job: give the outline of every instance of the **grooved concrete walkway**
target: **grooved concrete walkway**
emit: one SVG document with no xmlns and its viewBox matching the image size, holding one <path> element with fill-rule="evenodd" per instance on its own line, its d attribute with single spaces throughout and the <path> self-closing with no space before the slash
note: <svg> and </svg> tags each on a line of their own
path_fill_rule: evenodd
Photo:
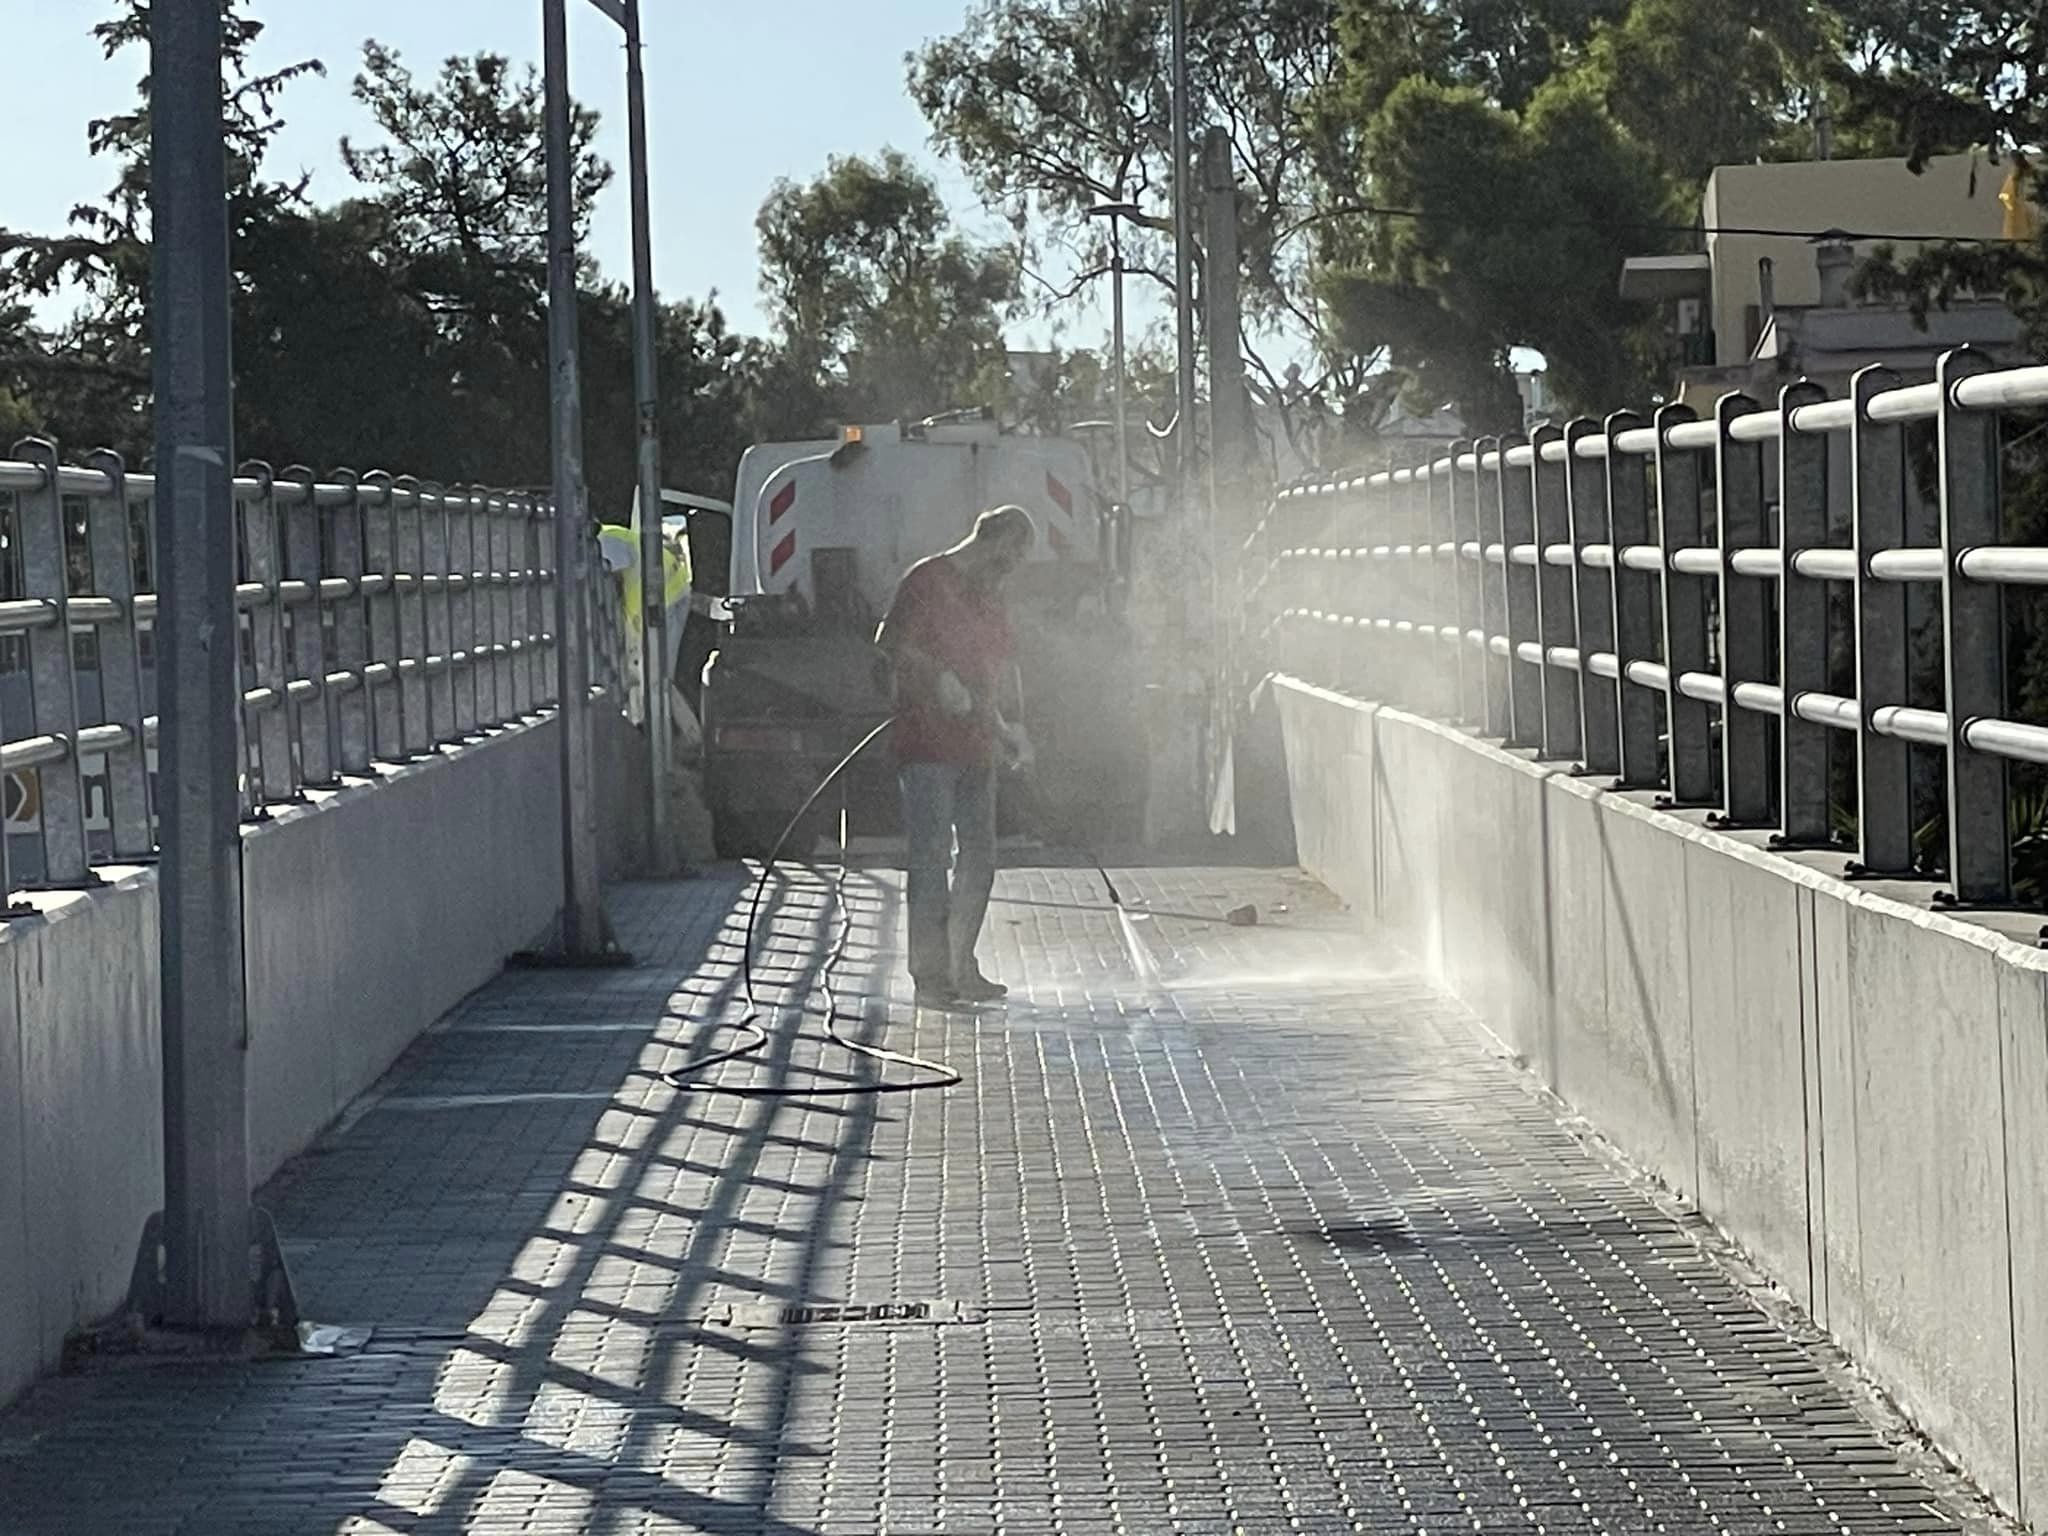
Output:
<svg viewBox="0 0 2048 1536">
<path fill-rule="evenodd" d="M 1874 1533 L 1961 1530 L 1835 1383 L 1838 1372 L 1760 1313 L 1686 1230 L 1559 1126 L 1460 1013 L 1410 977 L 1375 966 L 1327 896 L 1284 876 L 1189 870 L 1120 877 L 1154 912 L 1134 941 L 1163 959 L 1163 981 L 1144 981 L 1090 871 L 1006 872 L 991 919 L 999 974 L 1018 990 L 1008 1010 L 954 1020 L 871 1003 L 864 1033 L 959 1067 L 962 1087 L 898 1097 L 750 1099 L 671 1089 L 660 1075 L 735 1017 L 739 875 L 613 893 L 632 972 L 509 976 L 456 1012 L 271 1197 L 308 1308 L 323 1321 L 376 1325 L 367 1348 L 329 1361 L 112 1369 L 51 1382 L 0 1423 L 0 1533 L 818 1532 L 1055 1533 L 1516 1531 Z M 769 976 L 806 994 L 838 923 L 828 887 L 797 875 L 775 900 Z M 875 994 L 896 947 L 893 876 L 855 871 L 841 991 Z M 721 1081 L 837 1086 L 860 1065 L 785 1014 L 765 1067 L 727 1066 Z M 782 1321 L 783 1306 L 933 1303 L 926 1319 Z M 1219 915 L 1254 899 L 1265 922 L 1238 930 Z"/>
</svg>

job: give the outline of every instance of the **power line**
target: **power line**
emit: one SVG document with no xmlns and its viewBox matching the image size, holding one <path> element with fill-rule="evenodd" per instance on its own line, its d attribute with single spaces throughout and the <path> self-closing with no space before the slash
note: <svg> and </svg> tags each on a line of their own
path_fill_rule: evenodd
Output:
<svg viewBox="0 0 2048 1536">
<path fill-rule="evenodd" d="M 1794 238 L 1817 243 L 1824 241 L 1895 241 L 1915 243 L 1955 243 L 1993 245 L 2021 243 L 1999 236 L 1856 231 L 1833 227 L 1818 230 L 1770 227 L 1568 217 L 1500 216 L 1491 221 L 1502 226 L 1599 228 L 1665 233 Z M 1350 204 L 1320 212 L 1317 217 L 1325 219 L 1355 215 L 1445 222 L 1448 216 L 1423 210 L 1372 204 Z"/>
</svg>

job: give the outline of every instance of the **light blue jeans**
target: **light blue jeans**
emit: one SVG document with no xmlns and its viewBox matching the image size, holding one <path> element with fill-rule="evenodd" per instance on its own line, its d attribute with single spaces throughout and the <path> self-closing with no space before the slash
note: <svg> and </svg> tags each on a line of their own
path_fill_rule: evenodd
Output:
<svg viewBox="0 0 2048 1536">
<path fill-rule="evenodd" d="M 993 887 L 996 851 L 996 775 L 993 763 L 976 765 L 908 761 L 898 767 L 907 844 L 907 902 L 909 970 L 919 986 L 947 988 L 976 972 L 975 951 Z"/>
</svg>

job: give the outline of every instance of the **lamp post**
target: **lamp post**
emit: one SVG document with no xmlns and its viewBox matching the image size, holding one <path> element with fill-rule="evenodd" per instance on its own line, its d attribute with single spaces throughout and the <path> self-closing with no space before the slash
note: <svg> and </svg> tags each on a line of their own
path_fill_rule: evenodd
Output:
<svg viewBox="0 0 2048 1536">
<path fill-rule="evenodd" d="M 641 584 L 643 714 L 647 730 L 650 779 L 649 831 L 658 857 L 666 857 L 669 823 L 666 789 L 670 770 L 669 665 L 662 521 L 656 298 L 652 273 L 650 201 L 640 0 L 589 0 L 625 34 L 633 279 L 632 330 L 637 429 L 636 486 L 640 510 L 639 559 Z"/>
<path fill-rule="evenodd" d="M 1175 438 L 1179 509 L 1185 513 L 1193 474 L 1195 414 L 1195 340 L 1193 282 L 1193 202 L 1188 39 L 1186 0 L 1173 0 L 1170 11 L 1172 87 L 1170 121 L 1176 288 L 1177 351 L 1177 421 Z"/>
<path fill-rule="evenodd" d="M 236 636 L 229 245 L 222 114 L 220 17 L 215 0 L 158 0 L 150 15 L 152 74 L 153 349 L 157 548 L 162 554 L 158 623 L 162 779 L 159 879 L 164 1157 L 161 1288 L 156 1285 L 155 1234 L 146 1232 L 137 1308 L 177 1329 L 219 1333 L 246 1329 L 252 1321 L 247 1133 L 247 1021 L 244 983 L 238 725 L 241 703 Z"/>
<path fill-rule="evenodd" d="M 640 535 L 643 715 L 648 736 L 650 783 L 649 830 L 659 867 L 668 860 L 670 747 L 668 672 L 672 653 L 667 621 L 661 478 L 655 300 L 652 269 L 644 84 L 639 0 L 623 0 L 622 24 L 626 42 L 634 290 L 633 341 L 636 390 L 638 498 L 641 510 Z"/>
<path fill-rule="evenodd" d="M 563 898 L 558 941 L 564 958 L 573 962 L 601 957 L 607 949 L 599 868 L 589 684 L 587 589 L 590 561 L 582 450 L 571 119 L 568 85 L 565 0 L 543 0 L 552 479 L 556 536 L 556 670 L 560 771 Z"/>
<path fill-rule="evenodd" d="M 549 204 L 551 363 L 554 385 L 555 487 L 559 526 L 574 534 L 558 547 L 558 675 L 563 744 L 565 948 L 571 955 L 592 953 L 603 946 L 589 734 L 584 593 L 587 541 L 583 537 L 583 471 L 577 347 L 571 111 L 568 97 L 564 0 L 543 0 Z M 590 0 L 625 35 L 634 288 L 632 325 L 635 381 L 642 630 L 642 689 L 650 778 L 647 828 L 658 858 L 667 856 L 670 735 L 668 710 L 665 581 L 662 534 L 658 377 L 639 0 Z"/>
<path fill-rule="evenodd" d="M 1194 301 L 1193 166 L 1190 120 L 1192 108 L 1186 0 L 1173 0 L 1170 8 L 1172 85 L 1170 123 L 1176 286 L 1177 347 L 1174 511 L 1177 523 L 1176 536 L 1184 549 L 1192 543 L 1196 446 L 1196 375 Z M 1201 749 L 1198 736 L 1190 745 L 1181 792 L 1175 796 L 1175 815 L 1181 815 L 1180 802 L 1201 778 Z M 1187 591 L 1180 584 L 1179 643 L 1189 644 Z M 1215 559 L 1213 522 L 1203 528 L 1202 560 Z M 1184 683 L 1176 702 L 1184 711 L 1193 707 L 1193 689 Z"/>
<path fill-rule="evenodd" d="M 1113 289 L 1113 383 L 1116 414 L 1115 435 L 1118 477 L 1118 502 L 1128 516 L 1130 501 L 1125 323 L 1125 266 L 1121 243 L 1121 222 L 1143 218 L 1143 210 L 1127 200 L 1099 204 L 1087 210 L 1090 218 L 1106 218 L 1110 225 Z"/>
</svg>

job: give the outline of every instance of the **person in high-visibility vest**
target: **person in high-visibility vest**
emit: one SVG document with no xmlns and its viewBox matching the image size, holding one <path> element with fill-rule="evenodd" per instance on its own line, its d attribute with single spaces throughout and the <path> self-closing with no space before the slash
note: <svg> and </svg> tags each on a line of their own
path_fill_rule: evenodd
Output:
<svg viewBox="0 0 2048 1536">
<path fill-rule="evenodd" d="M 640 554 L 638 531 L 628 527 L 607 524 L 600 529 L 599 543 L 607 570 L 623 581 L 621 612 L 629 685 L 627 714 L 636 724 L 644 720 L 642 665 L 642 584 L 639 576 Z M 668 653 L 663 659 L 664 674 L 673 668 L 675 651 L 687 613 L 691 582 L 691 569 L 686 541 L 663 538 L 663 597 Z"/>
</svg>

